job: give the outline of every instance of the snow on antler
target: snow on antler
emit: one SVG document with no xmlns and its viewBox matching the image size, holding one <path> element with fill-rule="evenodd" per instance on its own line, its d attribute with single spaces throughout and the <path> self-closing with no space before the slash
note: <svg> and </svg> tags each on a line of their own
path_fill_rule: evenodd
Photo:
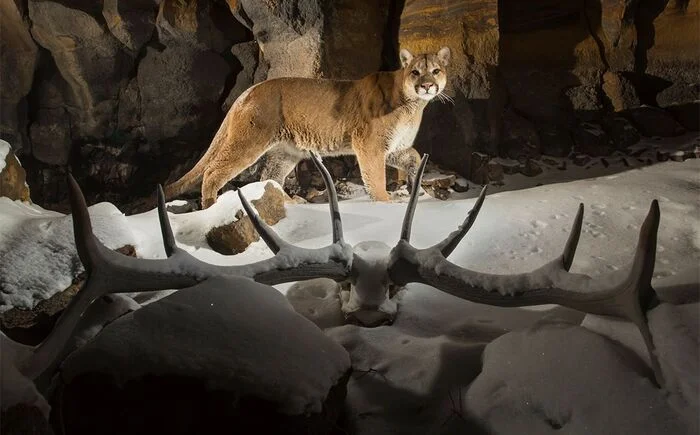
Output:
<svg viewBox="0 0 700 435">
<path fill-rule="evenodd" d="M 392 252 L 388 272 L 395 284 L 404 285 L 410 282 L 421 282 L 458 297 L 482 304 L 509 307 L 549 304 L 557 304 L 587 313 L 617 317 L 634 323 L 639 329 L 646 343 L 657 382 L 663 385 L 663 379 L 646 318 L 646 312 L 658 302 L 651 284 L 655 260 L 657 235 L 660 218 L 659 201 L 653 200 L 648 214 L 640 230 L 639 239 L 633 260 L 625 270 L 613 272 L 596 278 L 569 272 L 580 234 L 583 217 L 583 204 L 580 205 L 570 236 L 560 257 L 532 272 L 509 275 L 500 275 L 477 272 L 452 263 L 446 258 L 471 227 L 482 205 L 485 193 L 485 187 L 479 198 L 459 229 L 433 247 L 418 249 L 410 245 L 409 241 L 411 225 L 417 198 L 412 196 L 407 209 L 402 232 L 402 238 Z M 419 185 L 423 170 L 416 174 L 415 185 Z"/>
</svg>

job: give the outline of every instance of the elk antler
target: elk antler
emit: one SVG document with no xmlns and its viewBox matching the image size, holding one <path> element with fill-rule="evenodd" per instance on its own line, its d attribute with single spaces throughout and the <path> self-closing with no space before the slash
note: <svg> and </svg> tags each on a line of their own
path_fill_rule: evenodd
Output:
<svg viewBox="0 0 700 435">
<path fill-rule="evenodd" d="M 324 248 L 314 249 L 300 248 L 285 242 L 258 218 L 239 190 L 243 206 L 268 244 L 273 243 L 276 247 L 274 257 L 251 264 L 238 266 L 218 266 L 201 261 L 177 247 L 167 213 L 162 188 L 158 185 L 158 211 L 162 235 L 167 259 L 143 259 L 126 256 L 111 250 L 102 244 L 93 233 L 88 210 L 82 191 L 73 177 L 69 175 L 69 190 L 76 248 L 88 275 L 87 281 L 65 310 L 46 339 L 31 352 L 17 367 L 24 376 L 34 380 L 54 365 L 78 323 L 83 313 L 94 300 L 106 294 L 112 293 L 176 289 L 190 287 L 213 276 L 247 277 L 266 284 L 272 284 L 326 277 L 342 280 L 348 276 L 353 257 L 352 248 L 343 241 L 342 226 L 335 189 L 321 162 L 312 155 L 327 184 L 333 228 L 333 242 Z"/>
<path fill-rule="evenodd" d="M 486 190 L 485 185 L 474 206 L 458 229 L 436 245 L 423 249 L 418 249 L 410 245 L 409 240 L 412 218 L 417 201 L 413 195 L 409 202 L 403 226 L 401 239 L 392 251 L 388 273 L 395 284 L 404 285 L 410 282 L 424 283 L 450 294 L 473 302 L 497 306 L 512 307 L 548 304 L 556 304 L 587 313 L 615 317 L 631 321 L 639 328 L 648 350 L 656 381 L 661 384 L 663 379 L 646 318 L 646 311 L 652 308 L 658 301 L 651 284 L 655 260 L 657 232 L 660 218 L 658 202 L 654 200 L 640 231 L 639 238 L 633 261 L 625 270 L 603 275 L 597 278 L 569 272 L 580 236 L 583 217 L 583 204 L 580 204 L 571 233 L 560 257 L 529 273 L 502 275 L 476 272 L 451 263 L 447 258 L 471 227 L 483 203 Z M 420 185 L 424 167 L 423 163 L 416 175 L 414 185 Z M 429 157 L 424 154 L 423 161 Z"/>
</svg>

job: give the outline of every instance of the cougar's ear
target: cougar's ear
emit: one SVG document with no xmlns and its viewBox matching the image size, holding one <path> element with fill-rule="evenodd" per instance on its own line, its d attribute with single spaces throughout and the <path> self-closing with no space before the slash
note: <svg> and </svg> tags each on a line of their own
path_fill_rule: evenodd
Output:
<svg viewBox="0 0 700 435">
<path fill-rule="evenodd" d="M 400 52 L 400 57 L 402 68 L 406 68 L 411 62 L 413 59 L 413 55 L 406 49 L 401 49 Z"/>
<path fill-rule="evenodd" d="M 445 65 L 445 66 L 449 65 L 451 57 L 451 52 L 449 48 L 447 47 L 443 47 L 437 52 L 437 57 L 441 64 Z"/>
</svg>

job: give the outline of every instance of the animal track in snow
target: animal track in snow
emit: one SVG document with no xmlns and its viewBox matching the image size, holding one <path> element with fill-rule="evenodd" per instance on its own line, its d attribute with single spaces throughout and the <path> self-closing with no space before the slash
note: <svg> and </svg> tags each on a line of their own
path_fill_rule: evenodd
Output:
<svg viewBox="0 0 700 435">
<path fill-rule="evenodd" d="M 531 221 L 530 222 L 531 226 L 536 229 L 541 228 L 545 228 L 549 226 L 547 223 L 539 220 L 533 220 Z"/>
</svg>

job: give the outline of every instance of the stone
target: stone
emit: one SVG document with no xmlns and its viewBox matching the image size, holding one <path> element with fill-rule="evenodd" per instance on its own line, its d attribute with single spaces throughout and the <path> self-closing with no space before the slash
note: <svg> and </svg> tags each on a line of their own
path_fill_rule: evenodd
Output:
<svg viewBox="0 0 700 435">
<path fill-rule="evenodd" d="M 224 255 L 234 255 L 245 251 L 250 244 L 256 241 L 260 238 L 249 217 L 240 209 L 235 215 L 236 221 L 213 228 L 206 234 L 206 238 L 207 242 L 212 249 L 217 252 Z"/>
<path fill-rule="evenodd" d="M 70 123 L 70 116 L 66 110 L 62 108 L 48 109 L 39 110 L 37 119 L 30 126 L 29 133 L 33 146 L 33 154 L 36 159 L 42 162 L 53 165 L 67 165 L 71 154 L 72 142 L 69 129 Z"/>
<path fill-rule="evenodd" d="M 141 49 L 151 38 L 155 29 L 155 23 L 156 11 L 160 0 L 105 0 L 103 5 L 102 14 L 111 33 L 126 47 L 133 53 L 138 53 Z"/>
<path fill-rule="evenodd" d="M 161 52 L 149 47 L 138 67 L 137 77 L 141 100 L 141 119 L 144 126 L 146 138 L 151 141 L 178 138 L 182 139 L 200 137 L 204 131 L 211 132 L 218 127 L 219 115 L 219 101 L 224 89 L 226 77 L 231 69 L 221 56 L 211 51 L 203 51 L 181 46 L 168 47 Z"/>
<path fill-rule="evenodd" d="M 222 53 L 230 49 L 232 44 L 247 39 L 247 32 L 244 26 L 232 16 L 223 2 L 204 0 L 160 0 L 157 17 L 155 21 L 159 41 L 166 46 L 188 45 L 203 50 L 210 49 L 218 53 Z"/>
<path fill-rule="evenodd" d="M 580 123 L 574 131 L 573 137 L 574 135 L 575 150 L 580 153 L 584 153 L 593 156 L 607 156 L 611 154 L 613 150 L 610 138 L 600 125 L 589 123 Z"/>
<path fill-rule="evenodd" d="M 445 189 L 434 186 L 426 186 L 425 189 L 426 193 L 432 197 L 441 200 L 446 200 L 450 198 L 451 194 L 449 189 Z"/>
<path fill-rule="evenodd" d="M 698 17 L 700 13 L 700 0 L 671 0 L 667 2 L 640 2 L 637 27 L 641 34 L 637 49 L 641 55 L 637 61 L 645 67 L 644 73 L 657 81 L 649 84 L 649 92 L 654 92 L 654 85 L 659 93 L 655 97 L 656 103 L 663 107 L 675 104 L 683 104 L 700 100 L 700 59 L 697 55 L 697 48 L 700 44 L 700 32 L 698 32 Z"/>
<path fill-rule="evenodd" d="M 529 158 L 525 163 L 525 164 L 520 167 L 520 172 L 524 175 L 529 177 L 533 177 L 542 174 L 543 170 L 540 165 L 533 160 Z"/>
<path fill-rule="evenodd" d="M 700 102 L 695 102 L 668 106 L 664 109 L 671 114 L 681 126 L 690 131 L 696 131 L 700 130 Z"/>
<path fill-rule="evenodd" d="M 649 106 L 642 106 L 625 112 L 625 116 L 629 119 L 643 136 L 652 137 L 656 136 L 665 137 L 671 137 L 683 134 L 685 130 L 670 114 L 662 109 Z"/>
<path fill-rule="evenodd" d="M 224 104 L 224 110 L 228 111 L 231 106 L 240 95 L 254 84 L 262 80 L 260 77 L 256 77 L 256 73 L 260 70 L 259 66 L 259 48 L 257 43 L 252 41 L 236 44 L 231 48 L 231 52 L 240 64 L 241 68 L 236 76 L 235 83 L 230 92 Z"/>
<path fill-rule="evenodd" d="M 613 116 L 611 117 L 606 117 L 601 120 L 602 126 L 605 131 L 616 149 L 623 150 L 636 143 L 641 139 L 641 136 L 635 127 L 625 118 L 621 116 Z"/>
<path fill-rule="evenodd" d="M 514 159 L 525 158 L 538 158 L 541 154 L 541 147 L 540 140 L 535 127 L 531 122 L 516 113 L 512 110 L 506 110 L 503 116 L 501 143 L 499 147 L 499 154 L 503 157 Z"/>
<path fill-rule="evenodd" d="M 121 49 L 121 44 L 102 23 L 101 11 L 92 7 L 86 11 L 55 1 L 41 1 L 31 0 L 29 4 L 29 16 L 32 22 L 31 32 L 33 37 L 41 46 L 50 51 L 57 67 L 68 86 L 67 100 L 71 103 L 66 106 L 71 116 L 70 129 L 72 137 L 102 137 L 114 130 L 113 122 L 119 90 L 133 63 L 133 59 Z"/>
<path fill-rule="evenodd" d="M 573 157 L 573 161 L 574 165 L 579 166 L 584 166 L 588 164 L 592 159 L 591 157 L 586 154 L 575 154 Z"/>
<path fill-rule="evenodd" d="M 430 187 L 436 189 L 450 189 L 455 183 L 457 177 L 453 174 L 444 174 L 436 172 L 424 174 L 421 184 L 425 188 Z"/>
<path fill-rule="evenodd" d="M 488 171 L 488 163 L 490 159 L 489 156 L 479 153 L 473 153 L 471 158 L 472 162 L 470 180 L 479 185 L 483 185 L 488 184 L 489 180 Z"/>
<path fill-rule="evenodd" d="M 17 404 L 3 411 L 0 416 L 0 432 L 4 435 L 53 435 L 54 433 L 46 419 L 39 408 L 24 404 Z"/>
<path fill-rule="evenodd" d="M 35 345 L 41 342 L 50 332 L 63 311 L 82 287 L 86 279 L 86 273 L 82 272 L 73 279 L 73 283 L 65 290 L 56 294 L 49 298 L 41 301 L 32 310 L 13 308 L 0 314 L 0 329 L 9 337 L 15 341 L 31 345 Z M 115 250 L 115 251 L 127 256 L 136 257 L 135 248 L 130 244 Z"/>
<path fill-rule="evenodd" d="M 144 133 L 144 129 L 141 117 L 141 99 L 138 81 L 136 78 L 132 78 L 124 88 L 120 92 L 119 96 L 118 119 L 118 128 L 122 131 L 132 131 L 137 129 L 142 137 Z"/>
<path fill-rule="evenodd" d="M 26 15 L 26 3 L 13 1 L 2 1 L 0 5 L 0 27 L 2 34 L 0 41 L 0 83 L 2 83 L 2 92 L 0 92 L 0 137 L 14 144 L 17 149 L 23 148 L 29 144 L 26 135 L 28 116 L 27 107 L 25 100 L 31 89 L 38 58 L 38 48 L 29 31 L 29 25 Z"/>
<path fill-rule="evenodd" d="M 546 125 L 539 128 L 538 129 L 542 150 L 542 154 L 555 157 L 567 157 L 572 151 L 574 144 L 571 135 L 567 129 L 554 125 Z"/>
<path fill-rule="evenodd" d="M 339 425 L 343 413 L 349 375 L 343 378 L 330 390 L 322 411 L 305 415 L 288 416 L 275 410 L 275 404 L 250 397 L 241 397 L 242 393 L 213 390 L 204 377 L 200 379 L 180 376 L 149 376 L 120 385 L 108 376 L 92 373 L 88 373 L 77 378 L 62 388 L 57 400 L 61 402 L 61 418 L 68 433 L 82 435 L 105 433 L 105 427 L 111 428 L 110 434 L 145 433 L 167 433 L 173 435 L 187 435 L 195 433 L 217 433 L 226 425 L 234 424 L 237 433 L 270 433 L 296 435 L 317 434 L 342 435 L 345 431 Z M 90 400 L 91 397 L 100 397 L 106 400 Z M 150 403 L 149 407 L 144 407 L 144 402 Z M 130 418 L 122 418 L 123 413 Z"/>
<path fill-rule="evenodd" d="M 603 76 L 603 80 L 602 89 L 613 108 L 617 112 L 637 107 L 641 104 L 640 99 L 635 88 L 631 82 L 621 74 L 610 71 L 606 71 Z"/>
<path fill-rule="evenodd" d="M 15 200 L 30 202 L 30 192 L 29 187 L 26 182 L 26 173 L 13 151 L 10 149 L 5 157 L 4 164 L 0 172 L 0 196 Z M 0 140 L 0 149 L 4 145 L 9 148 L 9 144 Z"/>
<path fill-rule="evenodd" d="M 267 183 L 264 188 L 264 194 L 260 199 L 251 201 L 261 219 L 267 224 L 271 226 L 276 224 L 282 219 L 286 217 L 285 203 L 287 202 L 288 196 L 283 190 L 277 187 L 272 183 Z"/>
<path fill-rule="evenodd" d="M 350 360 L 346 351 L 310 322 L 295 312 L 283 295 L 273 288 L 244 279 L 214 277 L 195 286 L 182 289 L 124 315 L 109 324 L 95 337 L 66 358 L 56 379 L 55 412 L 66 433 L 78 434 L 115 433 L 164 433 L 173 434 L 216 433 L 226 424 L 235 424 L 235 430 L 244 433 L 285 433 L 290 434 L 333 433 L 342 412 L 350 369 Z M 283 325 L 284 335 L 275 330 L 276 325 Z M 244 314 L 238 310 L 254 310 Z"/>
<path fill-rule="evenodd" d="M 504 177 L 504 170 L 502 165 L 498 163 L 490 162 L 488 164 L 488 172 L 489 180 L 497 182 L 503 181 Z"/>
<path fill-rule="evenodd" d="M 269 67 L 267 78 L 284 77 L 317 77 L 320 73 L 322 50 L 322 37 L 324 22 L 324 15 L 322 6 L 318 0 L 301 0 L 295 3 L 293 7 L 279 0 L 272 0 L 268 2 L 260 2 L 256 0 L 227 0 L 235 16 L 252 30 Z"/>
<path fill-rule="evenodd" d="M 245 215 L 243 210 L 239 210 L 235 216 L 236 220 L 232 222 L 213 228 L 206 235 L 206 240 L 212 249 L 224 255 L 234 255 L 245 251 L 249 245 L 260 238 L 251 221 L 249 216 Z M 261 219 L 269 225 L 274 225 L 286 216 L 285 204 L 288 197 L 284 192 L 272 183 L 267 183 L 264 188 L 264 192 L 260 199 L 251 201 Z"/>
<path fill-rule="evenodd" d="M 602 99 L 598 90 L 600 86 L 598 82 L 594 81 L 592 85 L 585 85 L 572 87 L 565 90 L 564 94 L 568 100 L 578 120 L 590 121 L 595 119 L 599 116 L 599 112 L 603 109 Z"/>
</svg>

